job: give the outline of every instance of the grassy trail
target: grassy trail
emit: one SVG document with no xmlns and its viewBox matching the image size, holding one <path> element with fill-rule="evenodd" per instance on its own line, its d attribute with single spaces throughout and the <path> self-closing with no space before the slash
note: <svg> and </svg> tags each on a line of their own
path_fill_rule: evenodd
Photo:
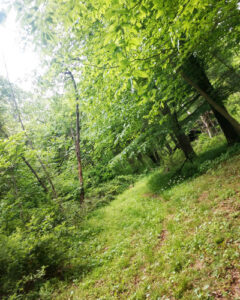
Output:
<svg viewBox="0 0 240 300">
<path fill-rule="evenodd" d="M 240 156 L 236 156 L 197 178 L 186 181 L 160 194 L 153 194 L 148 183 L 149 176 L 142 180 L 121 195 L 108 206 L 99 209 L 92 213 L 84 223 L 82 229 L 87 238 L 82 244 L 84 251 L 83 260 L 87 260 L 89 268 L 81 278 L 77 280 L 70 286 L 55 294 L 54 299 L 162 299 L 240 299 Z"/>
</svg>

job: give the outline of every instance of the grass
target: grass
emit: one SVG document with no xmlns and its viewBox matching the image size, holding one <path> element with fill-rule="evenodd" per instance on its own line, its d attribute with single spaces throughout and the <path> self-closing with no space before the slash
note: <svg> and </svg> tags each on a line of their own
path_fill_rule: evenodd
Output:
<svg viewBox="0 0 240 300">
<path fill-rule="evenodd" d="M 55 299 L 140 299 L 154 299 L 158 300 L 177 299 L 240 299 L 240 196 L 239 180 L 240 176 L 240 155 L 231 158 L 227 161 L 219 161 L 212 169 L 208 169 L 207 173 L 196 178 L 188 179 L 160 193 L 155 193 L 150 183 L 157 174 L 149 175 L 119 196 L 107 206 L 100 208 L 89 214 L 82 225 L 80 243 L 82 257 L 76 256 L 76 260 L 84 262 L 88 267 L 69 285 L 63 285 L 51 297 Z M 41 290 L 41 299 L 47 299 L 48 287 Z"/>
</svg>

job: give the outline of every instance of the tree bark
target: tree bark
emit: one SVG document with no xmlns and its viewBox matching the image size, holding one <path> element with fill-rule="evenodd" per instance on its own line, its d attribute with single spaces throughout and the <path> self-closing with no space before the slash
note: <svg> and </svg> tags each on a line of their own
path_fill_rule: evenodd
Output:
<svg viewBox="0 0 240 300">
<path fill-rule="evenodd" d="M 175 136 L 177 139 L 179 146 L 184 153 L 186 159 L 192 160 L 196 155 L 193 149 L 189 139 L 187 135 L 183 132 L 178 121 L 176 112 L 172 116 L 173 129 L 174 131 Z"/>
<path fill-rule="evenodd" d="M 240 137 L 240 124 L 232 117 L 230 115 L 224 107 L 215 102 L 213 98 L 207 93 L 203 90 L 186 75 L 186 74 L 182 73 L 183 78 L 193 87 L 198 91 L 200 95 L 204 97 L 213 109 L 213 111 L 226 137 L 229 144 L 239 141 Z"/>
<path fill-rule="evenodd" d="M 240 124 L 232 117 L 230 115 L 222 104 L 222 102 L 218 95 L 217 95 L 206 74 L 202 67 L 200 65 L 196 58 L 192 54 L 189 58 L 181 73 L 182 78 L 196 90 L 209 104 L 227 140 L 228 144 L 232 144 L 240 140 Z M 188 74 L 191 72 L 191 76 L 186 74 L 186 65 Z"/>
<path fill-rule="evenodd" d="M 178 121 L 177 114 L 176 112 L 172 114 L 167 104 L 165 102 L 164 107 L 161 111 L 163 115 L 168 115 L 170 119 L 172 131 L 175 137 L 174 136 L 174 141 L 176 138 L 178 147 L 182 150 L 186 158 L 187 159 L 192 160 L 196 155 L 191 145 L 190 141 L 188 137 L 183 131 Z"/>
</svg>

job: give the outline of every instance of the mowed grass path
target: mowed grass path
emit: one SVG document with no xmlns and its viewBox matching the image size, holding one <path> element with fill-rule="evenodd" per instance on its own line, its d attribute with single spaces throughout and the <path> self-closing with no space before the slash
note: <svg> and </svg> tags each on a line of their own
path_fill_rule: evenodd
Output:
<svg viewBox="0 0 240 300">
<path fill-rule="evenodd" d="M 99 209 L 92 213 L 84 223 L 83 228 L 86 238 L 82 245 L 84 252 L 82 259 L 88 261 L 89 271 L 71 285 L 54 295 L 54 299 L 162 299 L 240 299 L 240 156 L 235 156 L 199 177 L 184 182 L 159 195 L 152 193 L 148 184 L 149 176 L 142 180 L 121 195 L 108 206 Z"/>
</svg>

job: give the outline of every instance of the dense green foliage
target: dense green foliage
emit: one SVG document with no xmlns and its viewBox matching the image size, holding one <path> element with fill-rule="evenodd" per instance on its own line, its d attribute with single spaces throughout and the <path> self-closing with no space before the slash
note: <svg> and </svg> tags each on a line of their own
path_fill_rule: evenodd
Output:
<svg viewBox="0 0 240 300">
<path fill-rule="evenodd" d="M 87 227 L 88 221 L 101 219 L 101 212 L 110 210 L 105 207 L 119 194 L 130 187 L 142 176 L 153 172 L 153 176 L 148 179 L 147 192 L 162 194 L 159 201 L 145 209 L 157 208 L 163 198 L 173 197 L 172 207 L 179 202 L 172 193 L 186 181 L 205 173 L 239 152 L 240 128 L 240 98 L 239 67 L 240 12 L 238 0 L 160 0 L 127 1 L 123 0 L 88 0 L 84 2 L 73 0 L 15 0 L 6 2 L 17 11 L 24 41 L 34 44 L 41 55 L 44 74 L 35 78 L 36 84 L 31 92 L 25 92 L 5 78 L 0 78 L 0 250 L 0 299 L 48 299 L 59 282 L 73 282 L 99 267 L 116 255 L 106 251 L 106 257 L 89 256 L 92 250 L 100 251 L 102 247 L 96 238 L 107 225 Z M 174 292 L 174 297 L 182 298 L 189 285 L 183 281 L 182 286 Z M 173 262 L 173 268 L 177 274 L 186 262 Z M 136 295 L 131 299 L 144 299 L 145 292 L 141 291 Z M 142 215 L 142 210 L 137 211 L 138 204 L 135 209 L 130 207 L 130 213 Z M 124 291 L 121 287 L 112 293 L 115 298 Z M 0 24 L 8 14 L 1 12 Z M 121 226 L 122 234 L 126 234 L 123 221 Z M 170 294 L 163 290 L 158 295 Z"/>
</svg>

